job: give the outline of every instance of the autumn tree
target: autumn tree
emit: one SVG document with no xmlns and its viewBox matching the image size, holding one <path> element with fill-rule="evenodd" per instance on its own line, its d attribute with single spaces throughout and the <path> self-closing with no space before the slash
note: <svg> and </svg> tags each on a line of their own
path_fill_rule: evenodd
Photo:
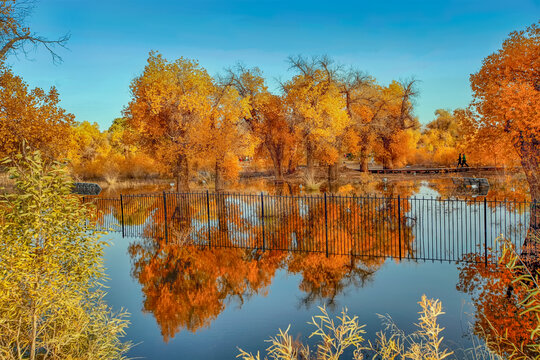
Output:
<svg viewBox="0 0 540 360">
<path fill-rule="evenodd" d="M 234 87 L 225 85 L 219 85 L 212 83 L 212 92 L 209 97 L 210 106 L 201 117 L 202 123 L 199 130 L 200 137 L 199 140 L 203 145 L 203 152 L 206 156 L 204 162 L 209 163 L 214 173 L 215 185 L 215 190 L 219 192 L 223 190 L 224 186 L 224 180 L 237 178 L 239 170 L 238 158 L 251 152 L 250 148 L 252 143 L 250 133 L 244 130 L 241 122 L 248 112 L 249 106 L 246 98 L 241 97 L 238 92 Z"/>
<path fill-rule="evenodd" d="M 386 87 L 380 88 L 380 98 L 378 101 L 383 111 L 376 122 L 372 120 L 372 126 L 377 135 L 375 146 L 375 159 L 382 163 L 384 168 L 392 168 L 403 165 L 406 163 L 411 154 L 414 154 L 419 135 L 415 130 L 419 130 L 419 123 L 413 112 L 413 101 L 418 93 L 416 86 L 417 81 L 413 79 L 401 82 L 393 81 Z"/>
<path fill-rule="evenodd" d="M 435 112 L 435 119 L 428 123 L 421 135 L 418 145 L 419 154 L 423 161 L 427 160 L 439 164 L 446 164 L 444 165 L 456 164 L 459 152 L 462 152 L 460 146 L 462 146 L 462 136 L 461 125 L 458 117 L 448 110 L 438 108 Z"/>
<path fill-rule="evenodd" d="M 0 140 L 0 157 L 12 156 L 21 150 L 21 144 L 25 141 L 31 148 L 40 150 L 44 156 L 55 158 L 66 156 L 70 145 L 71 126 L 74 122 L 74 117 L 59 106 L 59 95 L 54 86 L 47 92 L 39 88 L 30 89 L 21 77 L 14 75 L 12 71 L 5 67 L 0 67 Z"/>
<path fill-rule="evenodd" d="M 106 155 L 112 150 L 107 138 L 107 134 L 101 132 L 97 123 L 91 123 L 87 121 L 76 122 L 72 127 L 73 134 L 72 137 L 72 141 L 70 149 L 71 153 L 71 158 L 75 163 L 92 161 L 101 155 Z"/>
<path fill-rule="evenodd" d="M 532 199 L 540 199 L 540 122 L 538 117 L 540 113 L 540 22 L 532 25 L 525 30 L 512 32 L 502 44 L 502 48 L 487 57 L 483 61 L 481 69 L 470 77 L 473 99 L 465 115 L 470 121 L 470 126 L 466 129 L 473 135 L 481 133 L 486 137 L 494 139 L 501 138 L 506 139 L 520 159 L 523 170 L 529 183 Z"/>
<path fill-rule="evenodd" d="M 339 85 L 340 91 L 345 98 L 346 109 L 351 122 L 351 128 L 356 133 L 357 143 L 353 152 L 357 153 L 360 163 L 360 170 L 366 172 L 368 169 L 368 162 L 372 154 L 376 136 L 373 126 L 383 113 L 385 102 L 380 100 L 379 89 L 375 82 L 375 79 L 357 70 L 352 69 L 342 73 L 339 80 Z"/>
<path fill-rule="evenodd" d="M 284 99 L 280 96 L 270 93 L 261 72 L 258 68 L 249 68 L 239 65 L 235 68 L 229 69 L 224 82 L 235 87 L 241 96 L 247 100 L 249 107 L 249 111 L 243 118 L 247 128 L 252 135 L 256 153 L 270 159 L 273 167 L 275 179 L 282 182 L 286 170 L 294 168 L 296 150 L 299 139 L 291 122 Z"/>
<path fill-rule="evenodd" d="M 84 178 L 102 178 L 112 183 L 120 173 L 120 165 L 123 160 L 123 156 L 112 148 L 106 131 L 100 131 L 98 124 L 85 121 L 75 123 L 72 128 L 71 143 L 69 155 L 74 175 Z"/>
<path fill-rule="evenodd" d="M 498 264 L 490 257 L 486 267 L 483 256 L 476 253 L 467 254 L 459 267 L 459 279 L 456 286 L 457 290 L 471 295 L 475 318 L 472 329 L 475 334 L 485 341 L 487 347 L 496 354 L 506 359 L 538 359 L 539 354 L 539 342 L 538 330 L 540 326 L 538 314 L 538 304 L 540 299 L 538 287 L 538 273 L 532 268 L 525 268 L 523 260 L 515 251 L 510 243 L 504 240 L 503 245 L 504 250 Z"/>
<path fill-rule="evenodd" d="M 336 173 L 332 168 L 339 164 L 340 157 L 354 141 L 350 139 L 355 136 L 350 131 L 350 119 L 346 110 L 346 102 L 340 91 L 337 81 L 336 68 L 332 67 L 332 62 L 327 57 L 315 58 L 310 60 L 300 57 L 289 57 L 290 68 L 297 73 L 291 80 L 283 84 L 285 99 L 292 113 L 292 120 L 304 143 L 307 172 L 308 176 L 313 177 L 315 161 L 317 159 L 324 164 L 330 167 L 329 174 Z"/>
<path fill-rule="evenodd" d="M 401 83 L 394 81 L 387 87 L 379 85 L 373 77 L 353 69 L 340 72 L 339 87 L 345 99 L 347 112 L 351 120 L 351 124 L 356 135 L 357 146 L 352 150 L 357 153 L 360 163 L 360 168 L 363 172 L 368 170 L 368 161 L 373 156 L 387 168 L 402 165 L 410 159 L 414 153 L 419 136 L 418 132 L 419 124 L 413 113 L 413 100 L 417 93 L 414 80 L 405 81 Z"/>
<path fill-rule="evenodd" d="M 30 14 L 34 5 L 34 1 L 16 0 L 0 0 L 0 62 L 4 60 L 8 55 L 12 53 L 16 54 L 20 52 L 26 55 L 29 51 L 34 49 L 39 46 L 45 47 L 51 55 L 54 62 L 61 61 L 61 57 L 54 51 L 57 46 L 64 47 L 69 39 L 70 35 L 65 35 L 53 40 L 47 38 L 37 34 L 30 29 L 26 24 L 26 19 Z"/>
<path fill-rule="evenodd" d="M 171 63 L 157 53 L 151 52 L 144 70 L 142 74 L 134 79 L 131 85 L 132 99 L 125 111 L 129 126 L 137 133 L 141 146 L 156 157 L 162 165 L 164 172 L 171 173 L 177 178 L 177 191 L 189 191 L 190 170 L 197 155 L 201 153 L 200 133 L 202 121 L 212 107 L 211 98 L 214 88 L 211 77 L 206 72 L 196 61 L 181 58 Z"/>
<path fill-rule="evenodd" d="M 14 162 L 9 162 L 10 174 L 16 183 L 14 192 L 0 196 L 0 358 L 9 360 L 16 359 L 123 359 L 131 344 L 120 342 L 128 323 L 124 313 L 116 314 L 105 302 L 102 284 L 105 277 L 102 258 L 105 242 L 100 239 L 101 234 L 92 227 L 93 221 L 89 206 L 81 204 L 79 199 L 72 194 L 72 183 L 64 165 L 44 160 L 38 151 L 25 156 L 17 155 Z"/>
<path fill-rule="evenodd" d="M 114 151 L 127 157 L 128 156 L 135 153 L 139 150 L 135 143 L 135 137 L 131 128 L 130 128 L 126 118 L 121 117 L 119 118 L 115 118 L 110 126 L 107 131 L 108 141 L 110 145 L 114 150 Z"/>
</svg>

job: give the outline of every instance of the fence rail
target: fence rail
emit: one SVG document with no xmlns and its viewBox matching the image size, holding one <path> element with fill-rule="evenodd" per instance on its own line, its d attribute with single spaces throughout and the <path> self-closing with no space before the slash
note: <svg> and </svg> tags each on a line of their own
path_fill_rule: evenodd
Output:
<svg viewBox="0 0 540 360">
<path fill-rule="evenodd" d="M 160 194 L 122 195 L 118 198 L 99 198 L 83 197 L 83 202 L 94 202 L 99 215 L 99 227 L 121 232 L 124 237 L 146 237 L 165 242 L 187 242 L 210 247 L 237 247 L 251 249 L 319 252 L 327 255 L 344 255 L 442 261 L 474 261 L 495 262 L 501 254 L 501 245 L 494 240 L 501 235 L 510 240 L 518 249 L 522 246 L 531 224 L 538 227 L 540 212 L 537 202 L 497 200 L 469 200 L 414 197 L 340 196 L 333 195 L 303 196 L 284 196 L 260 194 L 211 193 L 207 192 L 173 193 L 164 192 Z"/>
</svg>

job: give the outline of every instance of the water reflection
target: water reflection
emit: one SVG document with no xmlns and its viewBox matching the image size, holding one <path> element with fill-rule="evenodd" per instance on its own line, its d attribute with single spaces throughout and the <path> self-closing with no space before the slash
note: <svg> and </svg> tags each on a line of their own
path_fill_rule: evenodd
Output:
<svg viewBox="0 0 540 360">
<path fill-rule="evenodd" d="M 375 257 L 414 257 L 412 228 L 415 223 L 411 217 L 409 201 L 396 198 L 319 197 L 265 196 L 238 194 L 226 194 L 193 193 L 189 194 L 170 194 L 124 197 L 122 210 L 116 202 L 113 206 L 113 216 L 121 223 L 123 217 L 127 236 L 145 236 L 157 240 L 185 237 L 185 242 L 212 247 L 240 247 L 249 249 L 307 251 L 338 255 L 357 255 Z M 135 225 L 143 223 L 141 213 L 147 214 L 142 226 Z"/>
<path fill-rule="evenodd" d="M 186 194 L 171 193 L 124 196 L 120 199 L 95 199 L 98 211 L 103 214 L 111 211 L 114 224 L 103 222 L 103 226 L 121 228 L 122 234 L 129 237 L 174 238 L 180 236 L 186 237 L 188 243 L 211 247 L 240 247 L 250 249 L 318 252 L 328 255 L 345 255 L 457 261 L 465 254 L 481 250 L 486 258 L 492 252 L 500 254 L 500 246 L 493 240 L 502 234 L 520 248 L 530 226 L 534 225 L 538 219 L 530 221 L 535 212 L 540 213 L 539 209 L 532 209 L 532 204 L 521 201 L 501 201 L 470 199 L 457 200 L 415 196 L 406 198 L 395 197 L 396 188 L 387 186 L 384 197 L 333 196 L 273 196 L 258 194 L 232 194 L 203 192 Z"/>
<path fill-rule="evenodd" d="M 531 337 L 531 329 L 537 328 L 538 320 L 533 312 L 522 313 L 525 309 L 522 303 L 529 294 L 523 286 L 514 287 L 512 282 L 515 277 L 506 267 L 490 263 L 486 265 L 472 261 L 467 263 L 462 263 L 459 268 L 459 281 L 455 288 L 470 295 L 474 306 L 474 319 L 473 330 L 474 334 L 484 340 L 491 351 L 506 358 L 516 350 L 512 344 L 523 344 L 522 353 L 533 359 L 538 354 L 527 347 L 538 341 L 538 336 Z M 470 254 L 468 260 L 475 260 L 476 254 Z M 500 340 L 505 337 L 505 341 Z"/>
<path fill-rule="evenodd" d="M 232 304 L 241 305 L 254 294 L 265 294 L 278 268 L 301 277 L 299 288 L 304 295 L 300 300 L 300 305 L 308 306 L 315 302 L 323 301 L 330 305 L 334 304 L 334 299 L 350 286 L 361 287 L 372 278 L 374 274 L 383 263 L 385 259 L 365 258 L 361 259 L 348 256 L 335 256 L 327 257 L 321 254 L 309 253 L 291 253 L 280 251 L 271 251 L 249 250 L 237 248 L 219 248 L 209 249 L 174 241 L 166 241 L 162 238 L 148 238 L 135 241 L 129 247 L 129 253 L 132 258 L 132 276 L 141 284 L 144 301 L 143 305 L 144 311 L 152 313 L 160 327 L 164 340 L 168 341 L 182 330 L 194 332 L 211 324 L 224 309 Z"/>
<path fill-rule="evenodd" d="M 276 270 L 281 266 L 284 254 L 280 252 L 267 252 L 263 254 L 233 248 L 208 250 L 196 246 L 166 242 L 162 240 L 145 239 L 129 245 L 129 253 L 132 258 L 132 276 L 141 283 L 144 300 L 143 306 L 144 311 L 152 313 L 160 327 L 164 340 L 169 341 L 178 332 L 183 329 L 193 332 L 210 325 L 224 309 L 226 305 L 234 302 L 241 304 L 252 295 L 263 293 L 271 282 Z"/>
<path fill-rule="evenodd" d="M 395 194 L 414 194 L 422 189 L 412 186 L 403 187 L 387 184 L 377 189 L 386 197 L 340 197 L 328 195 L 325 202 L 322 197 L 300 196 L 264 197 L 253 194 L 213 194 L 204 192 L 189 194 L 154 194 L 150 196 L 128 196 L 121 199 L 101 200 L 100 213 L 122 225 L 126 235 L 134 234 L 138 237 L 129 246 L 133 278 L 141 285 L 144 311 L 152 314 L 159 326 L 164 340 L 169 341 L 182 331 L 195 332 L 210 325 L 230 305 L 240 306 L 252 296 L 266 294 L 279 269 L 299 278 L 298 290 L 302 294 L 298 305 L 307 307 L 323 302 L 333 305 L 340 294 L 351 288 L 359 288 L 370 282 L 388 257 L 395 259 L 462 259 L 473 262 L 460 268 L 461 274 L 457 289 L 466 293 L 479 293 L 474 299 L 478 314 L 484 314 L 488 320 L 501 326 L 515 324 L 517 299 L 504 300 L 504 280 L 488 271 L 496 260 L 495 254 L 484 249 L 484 231 L 489 235 L 490 243 L 500 230 L 513 231 L 518 245 L 522 245 L 529 225 L 529 207 L 518 201 L 481 203 L 471 197 L 462 202 L 433 200 L 425 201 L 417 198 L 397 199 Z M 454 228 L 447 224 L 445 219 L 455 219 Z M 486 328 L 479 315 L 478 329 Z M 505 311 L 511 312 L 505 317 L 497 314 Z M 515 330 L 515 337 L 524 335 Z M 472 216 L 467 221 L 463 215 Z"/>
<path fill-rule="evenodd" d="M 268 194 L 291 195 L 300 195 L 325 192 L 355 194 L 359 196 L 370 194 L 383 195 L 390 192 L 395 196 L 400 195 L 404 197 L 414 195 L 432 195 L 434 190 L 438 195 L 445 197 L 470 198 L 475 195 L 474 191 L 469 193 L 461 191 L 452 180 L 452 178 L 447 176 L 411 177 L 395 176 L 381 176 L 365 175 L 367 176 L 331 183 L 323 182 L 317 190 L 308 191 L 305 185 L 298 179 L 281 182 L 276 182 L 268 178 L 242 179 L 229 184 L 228 192 L 257 193 L 263 192 Z M 478 174 L 474 175 L 464 175 L 471 177 L 487 177 L 490 187 L 487 196 L 488 200 L 503 199 L 522 201 L 529 199 L 528 190 L 528 184 L 524 176 L 517 174 L 491 174 L 485 175 Z M 120 183 L 111 185 L 101 184 L 103 190 L 100 196 L 106 198 L 117 197 L 121 194 L 142 194 L 174 191 L 169 182 L 164 180 L 156 180 L 156 183 Z M 193 189 L 199 191 L 208 189 L 207 185 L 201 185 L 193 184 Z M 462 175 L 454 175 L 459 178 Z"/>
<path fill-rule="evenodd" d="M 360 288 L 373 279 L 374 274 L 384 261 L 380 258 L 374 259 L 364 258 L 360 259 L 353 256 L 336 256 L 326 257 L 319 254 L 307 253 L 292 253 L 285 263 L 288 272 L 294 274 L 299 274 L 301 277 L 299 288 L 305 295 L 301 298 L 301 304 L 308 308 L 315 303 L 326 303 L 329 307 L 333 307 L 336 303 L 337 296 L 341 294 L 349 287 Z"/>
<path fill-rule="evenodd" d="M 388 257 L 405 256 L 411 249 L 410 243 L 415 239 L 410 236 L 400 244 L 397 233 L 399 216 L 404 218 L 409 206 L 404 205 L 399 213 L 392 202 L 380 200 L 376 208 L 358 201 L 321 203 L 320 199 L 290 197 L 266 199 L 261 205 L 259 196 L 244 195 L 233 197 L 217 194 L 200 193 L 167 197 L 165 209 L 161 197 L 131 198 L 124 206 L 124 223 L 133 226 L 141 221 L 141 213 L 147 214 L 142 232 L 144 236 L 130 244 L 129 253 L 132 258 L 132 275 L 141 284 L 144 297 L 144 310 L 152 313 L 160 327 L 164 340 L 168 341 L 180 330 L 196 331 L 207 326 L 232 302 L 241 304 L 252 295 L 264 293 L 279 268 L 301 277 L 299 288 L 304 295 L 301 304 L 308 306 L 314 302 L 323 301 L 332 306 L 335 298 L 349 286 L 359 287 L 368 281 Z M 329 253 L 353 254 L 361 252 L 366 255 L 361 258 L 350 256 L 326 256 L 327 249 Z M 266 249 L 295 249 L 293 253 Z M 114 206 L 113 213 L 117 218 L 120 210 Z M 402 232 L 410 232 L 409 227 L 404 223 Z"/>
</svg>

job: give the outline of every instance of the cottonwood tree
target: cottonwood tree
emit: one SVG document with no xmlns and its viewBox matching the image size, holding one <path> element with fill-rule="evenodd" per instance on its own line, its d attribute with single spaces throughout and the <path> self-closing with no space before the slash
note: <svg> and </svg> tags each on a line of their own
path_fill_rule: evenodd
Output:
<svg viewBox="0 0 540 360">
<path fill-rule="evenodd" d="M 202 154 L 203 146 L 200 140 L 200 133 L 203 120 L 212 109 L 212 97 L 214 90 L 214 85 L 210 76 L 196 61 L 182 58 L 170 63 L 161 55 L 155 52 L 151 52 L 144 70 L 142 74 L 134 79 L 131 85 L 132 99 L 125 110 L 125 114 L 128 124 L 137 134 L 141 146 L 151 153 L 160 161 L 165 172 L 172 173 L 177 179 L 177 191 L 189 191 L 189 181 L 194 160 Z"/>
<path fill-rule="evenodd" d="M 71 127 L 74 123 L 74 116 L 59 106 L 59 95 L 54 86 L 47 92 L 40 88 L 29 89 L 21 77 L 14 75 L 11 70 L 0 66 L 0 157 L 12 156 L 20 151 L 23 141 L 32 148 L 40 150 L 44 156 L 55 158 L 66 156 L 70 145 Z"/>
<path fill-rule="evenodd" d="M 290 68 L 296 72 L 295 76 L 283 85 L 286 102 L 292 113 L 293 123 L 304 142 L 308 177 L 313 177 L 315 160 L 319 159 L 322 163 L 330 167 L 337 166 L 341 156 L 349 143 L 350 118 L 347 113 L 345 100 L 340 91 L 337 81 L 337 68 L 332 66 L 332 61 L 325 57 L 308 60 L 300 56 L 289 58 Z M 330 173 L 334 172 L 329 168 Z"/>
<path fill-rule="evenodd" d="M 200 140 L 204 145 L 205 162 L 209 164 L 214 173 L 215 181 L 215 191 L 223 191 L 224 180 L 237 178 L 239 169 L 238 158 L 243 155 L 249 154 L 251 143 L 250 134 L 245 131 L 241 125 L 241 121 L 245 117 L 249 110 L 247 99 L 241 97 L 236 89 L 231 86 L 221 86 L 213 83 L 212 93 L 210 97 L 210 107 L 202 118 L 202 123 L 199 132 L 200 136 Z"/>
<path fill-rule="evenodd" d="M 473 99 L 468 109 L 461 114 L 468 122 L 467 130 L 473 134 L 480 133 L 483 138 L 503 138 L 513 145 L 513 149 L 518 156 L 529 185 L 532 202 L 529 231 L 522 247 L 522 257 L 534 270 L 539 268 L 538 261 L 539 245 L 536 239 L 540 231 L 540 210 L 536 202 L 540 200 L 540 38 L 540 22 L 530 26 L 525 30 L 512 32 L 502 44 L 502 48 L 484 59 L 481 69 L 470 77 Z"/>
<path fill-rule="evenodd" d="M 484 139 L 490 139 L 503 138 L 513 145 L 513 149 L 520 159 L 522 167 L 530 187 L 530 192 L 533 199 L 540 200 L 540 62 L 540 22 L 532 25 L 525 30 L 512 32 L 502 44 L 502 48 L 487 57 L 483 61 L 481 69 L 470 77 L 473 100 L 465 114 L 469 121 L 468 131 L 474 135 L 482 133 Z"/>
<path fill-rule="evenodd" d="M 25 23 L 33 8 L 35 2 L 30 0 L 0 0 L 0 61 L 4 60 L 11 54 L 16 54 L 22 52 L 25 56 L 30 51 L 35 49 L 39 46 L 45 47 L 51 55 L 54 62 L 61 62 L 61 57 L 54 51 L 58 47 L 64 47 L 71 36 L 68 33 L 56 39 L 51 40 L 32 31 Z"/>
<path fill-rule="evenodd" d="M 351 126 L 357 137 L 356 151 L 360 161 L 360 170 L 366 172 L 368 169 L 368 163 L 369 159 L 372 154 L 376 135 L 372 125 L 377 123 L 377 120 L 382 113 L 385 103 L 381 101 L 378 95 L 378 88 L 375 82 L 375 79 L 357 70 L 352 69 L 344 72 L 339 80 L 339 88 L 345 99 L 347 113 L 351 121 Z"/>
<path fill-rule="evenodd" d="M 458 158 L 458 153 L 462 152 L 463 142 L 463 136 L 460 124 L 459 118 L 450 111 L 443 109 L 437 109 L 435 112 L 435 119 L 426 125 L 421 135 L 418 145 L 417 153 L 425 161 L 429 161 L 438 164 L 455 165 Z"/>
<path fill-rule="evenodd" d="M 270 93 L 261 72 L 258 68 L 249 68 L 240 65 L 228 70 L 223 82 L 235 87 L 241 96 L 247 100 L 249 107 L 249 111 L 243 118 L 247 128 L 252 135 L 256 153 L 270 159 L 273 167 L 275 179 L 282 182 L 285 172 L 293 168 L 296 158 L 296 149 L 299 138 L 289 118 L 289 113 L 284 100 L 281 96 Z"/>
<path fill-rule="evenodd" d="M 413 113 L 413 100 L 418 93 L 415 85 L 417 81 L 413 79 L 400 82 L 394 81 L 387 86 L 380 89 L 380 99 L 378 100 L 382 107 L 383 112 L 377 122 L 372 122 L 372 125 L 377 134 L 375 146 L 375 159 L 382 163 L 384 168 L 392 168 L 403 165 L 407 160 L 408 156 L 414 153 L 419 135 L 413 132 L 419 129 L 420 125 Z"/>
</svg>

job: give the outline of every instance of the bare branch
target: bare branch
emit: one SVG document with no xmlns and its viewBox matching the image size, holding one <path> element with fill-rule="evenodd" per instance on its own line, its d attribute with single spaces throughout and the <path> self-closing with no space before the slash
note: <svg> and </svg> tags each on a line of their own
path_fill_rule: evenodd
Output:
<svg viewBox="0 0 540 360">
<path fill-rule="evenodd" d="M 26 1 L 6 0 L 0 3 L 0 61 L 4 60 L 11 54 L 23 53 L 27 58 L 30 51 L 35 51 L 39 46 L 43 46 L 51 55 L 53 63 L 59 63 L 63 60 L 56 51 L 58 47 L 65 48 L 67 43 L 70 38 L 70 34 L 66 34 L 56 39 L 52 40 L 32 32 L 25 24 L 26 19 L 31 13 L 36 1 L 30 0 Z"/>
</svg>

